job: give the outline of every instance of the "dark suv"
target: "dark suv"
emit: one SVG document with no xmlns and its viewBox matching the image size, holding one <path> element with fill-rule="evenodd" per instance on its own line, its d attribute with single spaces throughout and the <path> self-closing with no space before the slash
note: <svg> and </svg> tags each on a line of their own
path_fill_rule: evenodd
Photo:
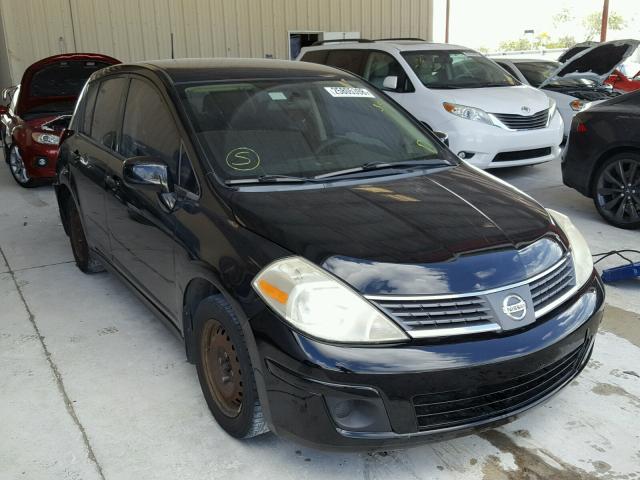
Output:
<svg viewBox="0 0 640 480">
<path fill-rule="evenodd" d="M 373 448 L 427 440 L 504 422 L 548 398 L 576 376 L 590 357 L 605 295 L 584 240 L 566 216 L 543 208 L 518 190 L 460 161 L 424 127 L 374 87 L 350 74 L 320 65 L 269 60 L 181 60 L 116 66 L 92 75 L 83 92 L 60 151 L 56 191 L 62 219 L 79 269 L 94 273 L 105 267 L 122 278 L 185 342 L 187 358 L 195 363 L 204 395 L 215 418 L 232 436 L 246 438 L 270 430 L 320 446 Z"/>
</svg>

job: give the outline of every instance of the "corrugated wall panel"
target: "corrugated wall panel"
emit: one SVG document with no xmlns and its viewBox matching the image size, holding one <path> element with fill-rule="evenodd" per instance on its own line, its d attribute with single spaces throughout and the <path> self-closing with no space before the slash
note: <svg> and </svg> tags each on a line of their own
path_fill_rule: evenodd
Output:
<svg viewBox="0 0 640 480">
<path fill-rule="evenodd" d="M 432 28 L 432 0 L 20 0 L 0 0 L 0 5 L 7 46 L 5 53 L 14 82 L 18 80 L 26 66 L 43 57 L 65 51 L 97 52 L 111 55 L 125 62 L 170 57 L 172 32 L 175 57 L 242 56 L 288 58 L 288 32 L 360 32 L 363 37 L 374 38 L 404 36 L 417 36 L 430 40 Z"/>
</svg>

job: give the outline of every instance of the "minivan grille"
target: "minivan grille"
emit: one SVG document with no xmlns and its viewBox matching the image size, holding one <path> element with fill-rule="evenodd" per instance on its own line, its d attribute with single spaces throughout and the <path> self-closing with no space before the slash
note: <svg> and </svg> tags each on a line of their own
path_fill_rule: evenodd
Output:
<svg viewBox="0 0 640 480">
<path fill-rule="evenodd" d="M 542 148 L 516 151 L 500 152 L 494 157 L 493 162 L 514 161 L 523 160 L 541 157 L 546 156 L 551 154 L 551 147 L 545 147 L 547 148 Z"/>
<path fill-rule="evenodd" d="M 490 327 L 494 326 L 492 309 L 482 297 L 475 296 L 461 298 L 434 300 L 417 299 L 413 300 L 375 300 L 376 304 L 399 322 L 408 331 L 430 329 L 434 330 L 467 327 Z"/>
<path fill-rule="evenodd" d="M 485 421 L 520 409 L 551 394 L 575 376 L 582 365 L 585 355 L 590 347 L 590 340 L 579 348 L 553 363 L 530 373 L 505 382 L 463 391 L 450 391 L 414 396 L 413 403 L 419 431 L 433 430 L 454 427 L 466 424 Z"/>
<path fill-rule="evenodd" d="M 493 115 L 499 119 L 507 128 L 515 130 L 528 130 L 545 128 L 547 124 L 549 109 L 545 109 L 532 115 L 505 114 L 493 113 Z"/>
<path fill-rule="evenodd" d="M 561 261 L 560 266 L 545 276 L 534 281 L 529 284 L 535 310 L 538 311 L 547 306 L 571 290 L 575 285 L 575 278 L 573 266 L 570 255 L 566 255 Z"/>
</svg>

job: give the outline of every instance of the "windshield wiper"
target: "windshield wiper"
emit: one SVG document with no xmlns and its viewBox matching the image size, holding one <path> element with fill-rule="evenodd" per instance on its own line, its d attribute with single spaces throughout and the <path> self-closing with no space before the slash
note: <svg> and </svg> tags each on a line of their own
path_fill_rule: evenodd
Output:
<svg viewBox="0 0 640 480">
<path fill-rule="evenodd" d="M 268 174 L 257 177 L 226 180 L 224 184 L 231 185 L 266 183 L 303 183 L 313 181 L 315 180 L 313 178 L 292 176 L 288 175 L 272 174 Z"/>
<path fill-rule="evenodd" d="M 371 171 L 385 169 L 401 169 L 403 173 L 407 171 L 405 167 L 434 167 L 451 166 L 451 163 L 440 159 L 417 159 L 415 160 L 408 160 L 389 163 L 390 162 L 370 162 L 356 167 L 330 172 L 313 177 L 313 179 L 319 180 L 324 179 L 348 175 L 361 172 Z"/>
</svg>

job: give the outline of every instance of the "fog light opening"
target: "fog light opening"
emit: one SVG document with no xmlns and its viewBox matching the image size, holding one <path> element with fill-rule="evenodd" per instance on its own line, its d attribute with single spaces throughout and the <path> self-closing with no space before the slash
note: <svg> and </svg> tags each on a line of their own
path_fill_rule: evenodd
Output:
<svg viewBox="0 0 640 480">
<path fill-rule="evenodd" d="M 36 163 L 38 167 L 43 167 L 47 166 L 48 162 L 48 160 L 47 159 L 43 157 L 40 157 L 36 159 Z"/>
<path fill-rule="evenodd" d="M 380 398 L 372 398 L 338 397 L 332 395 L 325 398 L 330 413 L 336 425 L 340 428 L 347 431 L 376 432 L 390 431 L 390 425 L 384 404 Z"/>
<path fill-rule="evenodd" d="M 461 151 L 457 153 L 458 157 L 464 160 L 464 159 L 468 159 L 472 158 L 475 154 L 474 152 L 462 151 Z"/>
</svg>

